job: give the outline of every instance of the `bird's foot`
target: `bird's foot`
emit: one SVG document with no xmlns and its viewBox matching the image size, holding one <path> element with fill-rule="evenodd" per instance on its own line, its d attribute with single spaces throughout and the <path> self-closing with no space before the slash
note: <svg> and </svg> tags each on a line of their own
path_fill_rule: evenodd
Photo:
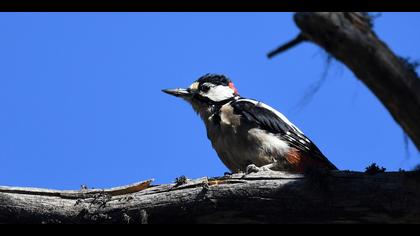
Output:
<svg viewBox="0 0 420 236">
<path fill-rule="evenodd" d="M 268 171 L 273 171 L 270 169 L 270 165 L 259 167 L 258 167 L 254 164 L 252 164 L 247 166 L 245 175 L 247 175 L 253 173 L 263 172 Z"/>
</svg>

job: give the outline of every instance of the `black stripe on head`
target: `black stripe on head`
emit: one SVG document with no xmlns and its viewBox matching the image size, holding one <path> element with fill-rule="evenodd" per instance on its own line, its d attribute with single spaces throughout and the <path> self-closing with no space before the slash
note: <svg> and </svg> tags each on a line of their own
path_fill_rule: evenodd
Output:
<svg viewBox="0 0 420 236">
<path fill-rule="evenodd" d="M 228 86 L 231 81 L 230 79 L 223 75 L 215 74 L 206 74 L 199 78 L 196 82 L 198 82 L 200 86 L 205 83 L 211 83 L 215 85 L 219 85 Z"/>
</svg>

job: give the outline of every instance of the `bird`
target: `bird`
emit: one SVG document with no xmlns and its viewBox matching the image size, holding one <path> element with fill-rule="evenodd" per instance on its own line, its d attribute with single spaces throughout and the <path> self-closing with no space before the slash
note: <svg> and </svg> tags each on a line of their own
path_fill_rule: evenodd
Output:
<svg viewBox="0 0 420 236">
<path fill-rule="evenodd" d="M 322 170 L 337 170 L 336 166 L 330 162 L 315 144 L 298 128 L 281 113 L 263 102 L 253 99 L 242 97 L 232 81 L 227 76 L 220 74 L 205 74 L 192 83 L 188 88 L 163 89 L 162 92 L 182 99 L 188 102 L 204 122 L 208 138 L 223 164 L 233 173 L 251 173 L 263 171 L 283 171 L 295 173 L 303 173 L 314 168 Z"/>
</svg>

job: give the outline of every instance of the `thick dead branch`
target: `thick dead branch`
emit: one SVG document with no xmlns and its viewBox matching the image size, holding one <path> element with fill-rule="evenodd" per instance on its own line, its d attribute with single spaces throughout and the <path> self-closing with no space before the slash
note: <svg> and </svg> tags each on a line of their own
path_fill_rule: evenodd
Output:
<svg viewBox="0 0 420 236">
<path fill-rule="evenodd" d="M 350 68 L 353 72 L 379 99 L 412 140 L 419 151 L 420 148 L 420 80 L 412 66 L 408 65 L 406 61 L 392 52 L 387 45 L 378 38 L 371 28 L 372 23 L 367 14 L 358 12 L 301 12 L 295 14 L 294 19 L 302 34 L 306 39 L 318 45 L 323 48 L 330 54 Z"/>
<path fill-rule="evenodd" d="M 420 223 L 420 190 L 419 177 L 416 172 L 382 173 L 371 175 L 353 172 L 316 173 L 306 177 L 301 175 L 278 172 L 264 172 L 245 176 L 238 174 L 228 177 L 209 179 L 188 180 L 182 184 L 174 184 L 155 186 L 149 186 L 150 180 L 131 186 L 143 186 L 134 191 L 132 187 L 120 187 L 118 192 L 105 190 L 86 195 L 85 190 L 75 191 L 64 191 L 0 187 L 0 223 L 128 223 L 132 224 L 151 223 L 353 223 L 357 222 L 366 223 Z"/>
</svg>

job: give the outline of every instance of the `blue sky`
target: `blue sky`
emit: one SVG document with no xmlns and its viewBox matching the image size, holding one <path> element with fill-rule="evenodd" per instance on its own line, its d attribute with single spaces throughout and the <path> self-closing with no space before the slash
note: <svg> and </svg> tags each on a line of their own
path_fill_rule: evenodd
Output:
<svg viewBox="0 0 420 236">
<path fill-rule="evenodd" d="M 242 96 L 258 99 L 278 109 L 307 134 L 339 169 L 362 170 L 373 161 L 390 170 L 409 169 L 420 162 L 420 154 L 410 142 L 407 154 L 403 139 L 403 132 L 376 98 L 345 66 L 333 60 L 323 85 L 312 101 L 301 109 L 297 106 L 307 90 L 321 78 L 326 65 L 326 54 L 318 47 L 309 43 L 303 44 L 271 60 L 266 59 L 266 53 L 297 34 L 298 30 L 292 19 L 292 13 L 0 13 L 0 185 L 30 186 L 63 189 L 78 189 L 81 184 L 97 188 L 127 184 L 154 177 L 157 183 L 169 183 L 182 174 L 190 178 L 222 175 L 227 170 L 219 160 L 206 137 L 204 125 L 187 103 L 162 93 L 162 88 L 185 87 L 204 73 L 223 73 L 232 79 Z M 384 13 L 375 22 L 375 31 L 397 54 L 415 59 L 420 57 L 420 31 L 418 27 L 420 13 Z"/>
</svg>

